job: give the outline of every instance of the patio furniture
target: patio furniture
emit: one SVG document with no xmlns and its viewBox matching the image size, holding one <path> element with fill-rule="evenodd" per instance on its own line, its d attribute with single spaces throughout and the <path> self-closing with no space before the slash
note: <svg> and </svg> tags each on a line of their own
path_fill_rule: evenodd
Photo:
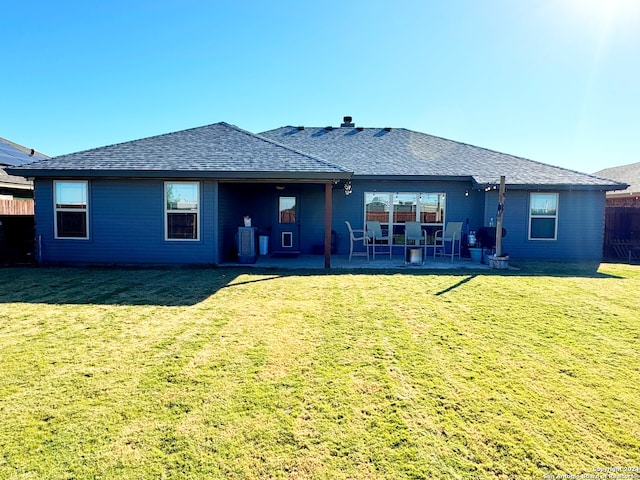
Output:
<svg viewBox="0 0 640 480">
<path fill-rule="evenodd" d="M 373 254 L 373 258 L 375 261 L 376 249 L 376 245 L 381 246 L 385 245 L 380 242 L 385 242 L 389 250 L 389 258 L 393 257 L 392 256 L 392 238 L 390 234 L 385 235 L 383 234 L 380 222 L 378 221 L 366 221 L 366 230 L 368 238 L 369 245 L 372 249 Z"/>
<path fill-rule="evenodd" d="M 415 263 L 408 260 L 407 254 L 407 250 L 410 245 L 423 248 L 422 263 L 427 256 L 427 234 L 426 230 L 422 229 L 420 222 L 410 221 L 405 223 L 404 248 L 404 253 L 405 263 Z"/>
<path fill-rule="evenodd" d="M 458 249 L 457 254 L 459 258 L 461 254 L 461 242 L 463 222 L 448 222 L 444 230 L 439 230 L 435 232 L 434 245 L 434 260 L 438 253 L 438 249 L 441 249 L 441 254 L 445 255 L 447 250 L 446 245 L 451 243 L 451 259 L 452 263 L 456 252 L 455 245 L 458 244 Z"/>
<path fill-rule="evenodd" d="M 368 238 L 366 230 L 362 229 L 353 229 L 349 221 L 344 221 L 347 227 L 349 232 L 350 245 L 349 258 L 350 262 L 352 256 L 366 256 L 369 261 Z M 362 242 L 365 250 L 364 252 L 354 252 L 354 242 Z"/>
</svg>

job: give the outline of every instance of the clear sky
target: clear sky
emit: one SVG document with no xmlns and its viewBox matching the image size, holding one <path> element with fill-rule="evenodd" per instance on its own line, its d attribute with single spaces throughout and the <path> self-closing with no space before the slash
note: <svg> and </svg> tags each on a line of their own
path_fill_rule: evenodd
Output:
<svg viewBox="0 0 640 480">
<path fill-rule="evenodd" d="M 403 127 L 588 173 L 606 168 L 640 161 L 640 0 L 322 0 L 318 1 L 236 0 L 181 0 L 37 1 L 5 1 L 0 12 L 0 136 L 52 156 L 223 121 L 256 133 L 285 125 L 338 126 L 344 115 L 351 115 L 359 127 Z"/>
</svg>

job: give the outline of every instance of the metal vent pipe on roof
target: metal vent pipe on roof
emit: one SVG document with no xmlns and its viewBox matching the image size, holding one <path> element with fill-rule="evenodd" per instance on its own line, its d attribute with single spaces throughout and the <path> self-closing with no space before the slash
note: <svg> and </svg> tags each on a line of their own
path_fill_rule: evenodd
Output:
<svg viewBox="0 0 640 480">
<path fill-rule="evenodd" d="M 344 116 L 343 118 L 343 122 L 341 125 L 341 127 L 354 127 L 355 125 L 352 121 L 352 117 L 350 116 Z"/>
</svg>

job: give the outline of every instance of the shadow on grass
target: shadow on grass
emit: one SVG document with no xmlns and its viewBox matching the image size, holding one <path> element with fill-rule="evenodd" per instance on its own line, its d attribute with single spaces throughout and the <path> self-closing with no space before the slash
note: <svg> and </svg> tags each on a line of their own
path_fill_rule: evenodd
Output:
<svg viewBox="0 0 640 480">
<path fill-rule="evenodd" d="M 461 286 L 475 278 L 477 275 L 473 274 L 475 275 L 470 275 L 465 278 L 462 279 L 456 283 L 436 293 L 435 296 L 440 296 L 449 292 Z"/>
<path fill-rule="evenodd" d="M 278 278 L 326 275 L 345 275 L 390 276 L 395 275 L 428 276 L 446 276 L 460 279 L 435 295 L 442 295 L 460 287 L 478 276 L 545 276 L 599 278 L 623 278 L 597 272 L 597 266 L 532 262 L 518 265 L 519 270 L 499 270 L 471 272 L 467 270 L 404 270 L 390 269 L 318 270 L 234 267 L 222 268 L 138 268 L 12 268 L 0 269 L 0 303 L 26 303 L 99 305 L 166 306 L 185 306 L 196 305 L 221 290 L 251 283 L 271 281 Z M 239 276 L 248 275 L 247 279 L 238 281 Z"/>
</svg>

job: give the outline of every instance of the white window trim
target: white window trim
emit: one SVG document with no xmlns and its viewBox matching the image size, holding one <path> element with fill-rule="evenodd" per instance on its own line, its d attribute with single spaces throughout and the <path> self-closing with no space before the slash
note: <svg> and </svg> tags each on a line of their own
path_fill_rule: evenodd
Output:
<svg viewBox="0 0 640 480">
<path fill-rule="evenodd" d="M 201 182 L 197 181 L 170 181 L 164 181 L 163 187 L 164 219 L 164 240 L 171 242 L 199 242 L 201 237 L 200 235 L 201 219 L 201 199 L 202 193 Z M 196 239 L 178 238 L 169 238 L 168 233 L 168 213 L 187 213 L 191 211 L 183 210 L 169 210 L 167 207 L 167 184 L 196 184 L 198 189 L 198 203 L 196 211 Z"/>
<path fill-rule="evenodd" d="M 446 216 L 447 212 L 446 203 L 446 193 L 442 191 L 424 191 L 418 192 L 414 191 L 400 192 L 390 192 L 386 191 L 382 192 L 372 191 L 365 191 L 363 197 L 365 200 L 363 206 L 363 212 L 364 224 L 366 224 L 367 209 L 366 198 L 366 194 L 385 195 L 389 197 L 389 208 L 387 221 L 381 223 L 393 226 L 400 226 L 404 224 L 404 222 L 393 222 L 393 198 L 396 193 L 401 194 L 411 194 L 417 196 L 416 213 L 415 221 L 420 222 L 420 217 L 419 200 L 421 195 L 425 194 L 430 195 L 442 195 L 444 203 L 444 213 L 442 222 L 433 222 L 421 223 L 422 226 L 442 226 L 446 225 Z"/>
<path fill-rule="evenodd" d="M 528 235 L 528 240 L 533 241 L 557 241 L 558 233 L 558 221 L 560 209 L 559 193 L 553 192 L 545 192 L 530 192 L 529 203 Z M 554 195 L 556 198 L 556 210 L 555 215 L 533 215 L 531 209 L 533 202 L 533 196 L 537 194 L 546 195 Z M 531 236 L 532 226 L 532 218 L 555 218 L 554 230 L 554 234 L 553 238 L 540 238 Z"/>
<path fill-rule="evenodd" d="M 53 191 L 53 205 L 54 239 L 67 240 L 88 240 L 90 237 L 89 206 L 89 184 L 88 180 L 54 180 Z M 86 197 L 86 207 L 83 209 L 57 208 L 57 185 L 60 183 L 81 183 L 85 185 Z M 57 213 L 59 212 L 74 212 L 76 213 L 85 212 L 86 236 L 82 237 L 78 237 L 58 236 L 58 220 Z"/>
</svg>

